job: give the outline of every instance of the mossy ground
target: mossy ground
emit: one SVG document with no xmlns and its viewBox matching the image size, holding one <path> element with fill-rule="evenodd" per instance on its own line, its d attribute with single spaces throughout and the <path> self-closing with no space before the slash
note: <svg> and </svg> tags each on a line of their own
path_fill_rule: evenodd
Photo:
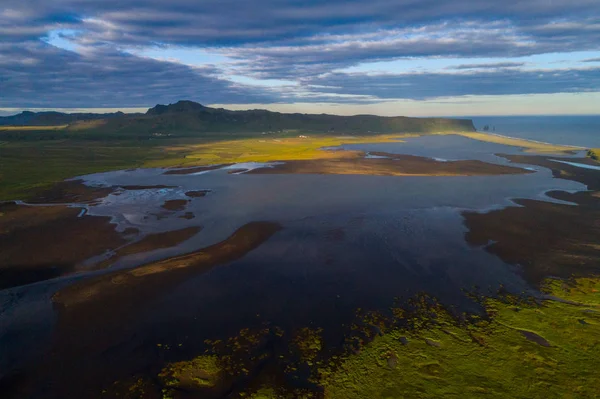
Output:
<svg viewBox="0 0 600 399">
<path fill-rule="evenodd" d="M 219 359 L 215 356 L 200 356 L 190 361 L 184 361 L 170 364 L 162 370 L 158 377 L 163 387 L 163 397 L 174 397 L 174 391 L 181 390 L 202 392 L 202 390 L 215 388 L 223 377 L 223 370 L 219 363 Z"/>
<path fill-rule="evenodd" d="M 85 174 L 143 166 L 147 162 L 151 160 L 159 160 L 167 164 L 172 161 L 173 155 L 167 153 L 158 147 L 151 146 L 145 143 L 128 142 L 116 143 L 106 143 L 68 140 L 63 141 L 7 142 L 0 146 L 0 200 L 25 199 L 33 195 L 36 191 L 67 178 Z"/>
<path fill-rule="evenodd" d="M 491 319 L 461 326 L 443 312 L 438 313 L 437 322 L 419 330 L 391 330 L 366 345 L 359 353 L 349 355 L 336 367 L 321 369 L 321 380 L 325 398 L 436 398 L 440 397 L 555 398 L 591 398 L 600 396 L 600 305 L 600 282 L 596 279 L 581 279 L 569 284 L 551 280 L 545 288 L 550 294 L 567 301 L 579 302 L 579 305 L 547 300 L 539 305 L 490 299 L 484 304 Z M 542 340 L 549 342 L 550 346 L 544 346 Z"/>
<path fill-rule="evenodd" d="M 588 150 L 588 156 L 593 159 L 597 161 L 600 161 L 600 148 L 594 148 L 596 149 L 592 149 Z"/>
<path fill-rule="evenodd" d="M 158 377 L 163 384 L 163 398 L 178 397 L 177 390 L 184 387 L 193 375 L 219 375 L 245 382 L 233 397 L 261 399 L 282 398 L 329 398 L 333 399 L 374 398 L 437 398 L 444 397 L 477 398 L 600 398 L 600 278 L 582 278 L 575 280 L 547 279 L 542 289 L 549 299 L 506 297 L 484 300 L 486 315 L 460 318 L 453 317 L 431 298 L 419 297 L 405 309 L 395 309 L 394 317 L 386 319 L 378 312 L 358 312 L 356 327 L 347 342 L 359 336 L 361 343 L 357 348 L 346 345 L 346 352 L 334 354 L 323 346 L 321 329 L 300 329 L 286 338 L 287 334 L 278 329 L 242 330 L 238 336 L 224 341 L 210 341 L 208 353 L 191 360 L 167 365 Z M 297 388 L 278 384 L 296 375 L 298 370 L 309 371 L 308 381 L 313 388 Z M 263 351 L 269 336 L 283 339 L 289 349 L 274 356 Z M 274 360 L 279 377 L 273 378 L 255 370 L 258 363 L 263 370 L 270 369 L 266 364 Z"/>
</svg>

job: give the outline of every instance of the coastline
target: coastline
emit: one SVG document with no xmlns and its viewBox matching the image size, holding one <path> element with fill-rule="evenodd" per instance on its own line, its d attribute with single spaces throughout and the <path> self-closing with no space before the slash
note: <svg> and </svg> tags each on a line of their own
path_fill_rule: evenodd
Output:
<svg viewBox="0 0 600 399">
<path fill-rule="evenodd" d="M 587 148 L 568 145 L 562 145 L 526 139 L 488 133 L 476 132 L 472 133 L 468 132 L 463 132 L 458 135 L 476 140 L 493 143 L 524 148 L 525 152 L 533 153 L 550 154 L 555 153 L 560 154 L 562 153 L 573 154 L 577 151 L 583 151 Z"/>
</svg>

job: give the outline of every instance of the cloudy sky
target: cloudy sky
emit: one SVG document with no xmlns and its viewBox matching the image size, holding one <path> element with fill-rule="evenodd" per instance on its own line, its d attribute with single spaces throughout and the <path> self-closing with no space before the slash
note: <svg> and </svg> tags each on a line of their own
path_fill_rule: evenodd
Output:
<svg viewBox="0 0 600 399">
<path fill-rule="evenodd" d="M 12 113 L 24 109 L 137 109 L 184 99 L 236 109 L 265 108 L 282 111 L 422 115 L 532 114 L 600 114 L 600 8 L 598 0 L 253 0 L 1 0 L 0 5 L 0 113 Z"/>
</svg>

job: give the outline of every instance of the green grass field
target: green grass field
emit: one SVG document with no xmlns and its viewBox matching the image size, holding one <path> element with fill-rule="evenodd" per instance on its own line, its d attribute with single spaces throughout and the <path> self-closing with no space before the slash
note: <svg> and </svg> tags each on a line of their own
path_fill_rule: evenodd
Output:
<svg viewBox="0 0 600 399">
<path fill-rule="evenodd" d="M 84 174 L 142 166 L 148 161 L 155 160 L 161 160 L 168 164 L 169 155 L 158 147 L 125 142 L 121 143 L 82 142 L 72 141 L 37 141 L 35 142 L 10 142 L 0 145 L 0 200 L 27 199 L 39 189 L 64 179 Z"/>
<path fill-rule="evenodd" d="M 588 156 L 593 159 L 597 161 L 600 161 L 600 148 L 596 148 L 594 149 L 590 149 L 588 152 Z"/>
<path fill-rule="evenodd" d="M 210 136 L 199 139 L 186 138 L 182 139 L 175 138 L 135 140 L 80 140 L 72 139 L 5 141 L 0 141 L 0 200 L 27 199 L 40 189 L 67 178 L 92 173 L 138 167 L 190 166 L 254 161 L 261 162 L 277 160 L 311 159 L 338 156 L 319 149 L 323 147 L 335 146 L 345 143 L 376 142 L 388 141 L 397 136 L 388 135 L 348 138 L 340 138 L 323 136 L 303 138 L 293 137 L 288 133 L 260 138 L 248 138 L 241 135 L 226 135 L 227 140 L 219 140 L 219 136 Z"/>
<path fill-rule="evenodd" d="M 28 132 L 37 131 L 52 131 L 63 130 L 67 128 L 67 125 L 58 125 L 56 126 L 0 126 L 0 132 L 19 131 L 24 131 Z"/>
<path fill-rule="evenodd" d="M 597 370 L 597 360 L 600 353 L 598 338 L 600 323 L 598 312 L 600 306 L 599 279 L 580 279 L 574 285 L 557 280 L 548 280 L 546 291 L 557 297 L 570 302 L 546 301 L 539 306 L 488 299 L 485 306 L 490 320 L 462 326 L 443 312 L 438 312 L 436 322 L 421 329 L 404 331 L 394 330 L 376 338 L 357 354 L 351 354 L 332 370 L 324 368 L 321 374 L 321 382 L 325 389 L 325 398 L 341 398 L 346 399 L 370 397 L 385 398 L 415 397 L 422 398 L 456 397 L 473 398 L 485 397 L 496 398 L 586 398 L 596 397 L 600 376 Z M 530 332 L 542 339 L 542 344 L 526 337 Z M 405 346 L 400 339 L 407 336 L 408 342 Z"/>
</svg>

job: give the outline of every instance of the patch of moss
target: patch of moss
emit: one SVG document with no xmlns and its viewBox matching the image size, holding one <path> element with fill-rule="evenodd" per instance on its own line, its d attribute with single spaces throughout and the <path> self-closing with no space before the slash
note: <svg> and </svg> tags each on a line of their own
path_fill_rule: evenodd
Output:
<svg viewBox="0 0 600 399">
<path fill-rule="evenodd" d="M 280 398 L 280 397 L 274 389 L 269 387 L 265 387 L 267 388 L 262 388 L 257 391 L 257 392 L 247 395 L 243 395 L 241 396 L 250 399 L 276 399 Z"/>
<path fill-rule="evenodd" d="M 317 329 L 303 328 L 298 330 L 291 342 L 292 347 L 298 350 L 302 361 L 312 362 L 317 356 L 322 349 L 323 344 L 321 338 L 322 329 Z"/>
<path fill-rule="evenodd" d="M 226 340 L 206 341 L 211 355 L 204 355 L 187 362 L 171 363 L 159 375 L 163 397 L 179 398 L 181 392 L 209 393 L 215 397 L 237 381 L 239 397 L 260 399 L 281 398 L 427 398 L 450 397 L 473 398 L 485 396 L 495 398 L 577 398 L 598 397 L 600 393 L 600 373 L 597 368 L 600 350 L 600 278 L 580 278 L 569 280 L 548 279 L 544 282 L 542 298 L 505 296 L 493 299 L 481 299 L 486 314 L 457 317 L 451 314 L 432 298 L 422 295 L 412 299 L 401 309 L 395 309 L 387 315 L 379 312 L 357 311 L 357 321 L 351 326 L 344 353 L 330 353 L 325 349 L 321 329 L 302 328 L 289 335 L 273 326 L 255 330 L 244 329 L 236 336 Z"/>
<path fill-rule="evenodd" d="M 492 299 L 484 301 L 490 319 L 470 324 L 459 324 L 445 312 L 435 309 L 437 315 L 434 322 L 424 323 L 422 329 L 393 329 L 375 338 L 358 352 L 347 355 L 339 365 L 322 368 L 320 377 L 326 398 L 420 398 L 455 397 L 540 398 L 572 398 L 597 397 L 600 393 L 600 373 L 597 366 L 600 355 L 600 315 L 598 287 L 599 281 L 594 279 L 578 279 L 565 289 L 555 281 L 548 281 L 547 290 L 562 301 L 547 300 L 540 304 Z M 548 341 L 551 346 L 545 346 L 536 336 Z"/>
<path fill-rule="evenodd" d="M 189 361 L 185 361 L 168 364 L 159 374 L 158 377 L 163 387 L 163 396 L 173 396 L 173 390 L 178 390 L 182 389 L 193 392 L 217 387 L 223 377 L 223 370 L 216 356 L 205 355 L 197 357 Z"/>
<path fill-rule="evenodd" d="M 600 148 L 596 148 L 596 149 L 589 149 L 587 155 L 591 158 L 597 161 L 600 161 Z"/>
</svg>

